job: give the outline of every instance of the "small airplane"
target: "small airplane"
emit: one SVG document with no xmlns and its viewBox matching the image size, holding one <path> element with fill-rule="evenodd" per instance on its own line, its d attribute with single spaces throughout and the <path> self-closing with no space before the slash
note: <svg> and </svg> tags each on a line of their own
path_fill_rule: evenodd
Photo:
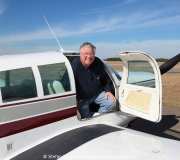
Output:
<svg viewBox="0 0 180 160">
<path fill-rule="evenodd" d="M 111 159 L 174 159 L 179 159 L 180 154 L 178 149 L 180 145 L 178 141 L 166 139 L 132 130 L 125 127 L 132 123 L 137 117 L 140 117 L 155 122 L 160 122 L 162 115 L 162 87 L 161 76 L 180 61 L 180 54 L 174 57 L 159 67 L 152 56 L 143 52 L 135 51 L 121 52 L 117 54 L 123 63 L 123 74 L 118 73 L 108 65 L 103 62 L 107 73 L 111 80 L 111 91 L 117 99 L 116 107 L 112 112 L 101 115 L 96 114 L 92 118 L 82 119 L 77 109 L 75 83 L 71 65 L 72 60 L 80 55 L 78 51 L 64 51 L 52 30 L 44 15 L 43 16 L 46 22 L 58 43 L 60 47 L 60 52 L 51 51 L 47 52 L 0 56 L 0 153 L 0 159 L 22 160 L 59 159 L 102 159 L 106 158 Z M 95 104 L 90 104 L 91 111 L 97 112 L 99 106 Z"/>
<path fill-rule="evenodd" d="M 174 64 L 178 62 L 176 57 L 170 60 L 165 64 L 159 67 L 154 58 L 150 55 L 146 53 L 138 51 L 128 51 L 116 53 L 123 63 L 123 70 L 122 77 L 107 64 L 103 61 L 105 69 L 111 80 L 111 91 L 117 99 L 116 109 L 109 113 L 94 116 L 83 120 L 77 109 L 76 100 L 76 91 L 74 77 L 71 65 L 72 60 L 79 55 L 79 51 L 66 51 L 62 50 L 58 52 L 52 51 L 35 53 L 12 55 L 4 55 L 0 56 L 0 160 L 17 160 L 64 159 L 139 159 L 145 159 L 149 160 L 156 159 L 179 159 L 180 155 L 179 149 L 180 145 L 179 141 L 163 138 L 125 128 L 129 124 L 138 117 L 155 122 L 160 122 L 162 115 L 162 86 L 161 75 L 171 68 Z M 92 104 L 91 108 L 95 113 L 98 108 L 97 104 Z"/>
</svg>

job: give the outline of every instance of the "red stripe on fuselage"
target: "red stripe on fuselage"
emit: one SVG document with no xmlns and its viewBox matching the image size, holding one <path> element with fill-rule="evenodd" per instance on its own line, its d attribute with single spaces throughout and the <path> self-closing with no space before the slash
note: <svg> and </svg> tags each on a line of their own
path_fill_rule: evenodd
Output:
<svg viewBox="0 0 180 160">
<path fill-rule="evenodd" d="M 59 121 L 65 119 L 72 117 L 76 115 L 76 107 L 72 107 L 74 108 L 71 108 L 55 112 L 38 116 L 21 120 L 8 123 L 0 125 L 0 138 L 1 138 L 15 134 L 26 131 L 32 129 L 42 126 Z"/>
</svg>

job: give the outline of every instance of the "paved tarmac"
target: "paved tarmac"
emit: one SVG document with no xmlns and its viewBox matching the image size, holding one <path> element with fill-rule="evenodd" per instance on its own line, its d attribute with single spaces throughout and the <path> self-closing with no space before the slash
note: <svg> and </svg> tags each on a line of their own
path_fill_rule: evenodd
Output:
<svg viewBox="0 0 180 160">
<path fill-rule="evenodd" d="M 131 129 L 137 130 L 143 132 L 158 136 L 163 137 L 180 141 L 180 110 L 178 109 L 171 108 L 165 107 L 163 107 L 162 112 L 162 120 L 158 123 L 151 122 L 140 118 L 137 118 L 132 125 Z"/>
</svg>

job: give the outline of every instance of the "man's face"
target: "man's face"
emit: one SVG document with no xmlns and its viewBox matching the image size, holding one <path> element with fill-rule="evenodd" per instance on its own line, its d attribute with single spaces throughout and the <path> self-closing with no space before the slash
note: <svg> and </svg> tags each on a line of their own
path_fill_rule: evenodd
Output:
<svg viewBox="0 0 180 160">
<path fill-rule="evenodd" d="M 85 46 L 81 48 L 80 59 L 82 64 L 87 68 L 89 67 L 94 60 L 95 58 L 94 54 L 95 54 L 92 47 L 86 46 Z"/>
</svg>

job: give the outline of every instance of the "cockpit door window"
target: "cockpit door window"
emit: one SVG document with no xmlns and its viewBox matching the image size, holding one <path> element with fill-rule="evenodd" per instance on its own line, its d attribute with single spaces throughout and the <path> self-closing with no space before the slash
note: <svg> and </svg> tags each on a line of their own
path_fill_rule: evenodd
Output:
<svg viewBox="0 0 180 160">
<path fill-rule="evenodd" d="M 139 61 L 133 60 L 135 61 L 128 61 L 128 75 L 127 79 L 128 77 L 127 83 L 129 84 L 133 84 L 135 85 L 148 87 L 155 88 L 155 75 L 153 69 L 151 65 L 148 61 Z"/>
</svg>

